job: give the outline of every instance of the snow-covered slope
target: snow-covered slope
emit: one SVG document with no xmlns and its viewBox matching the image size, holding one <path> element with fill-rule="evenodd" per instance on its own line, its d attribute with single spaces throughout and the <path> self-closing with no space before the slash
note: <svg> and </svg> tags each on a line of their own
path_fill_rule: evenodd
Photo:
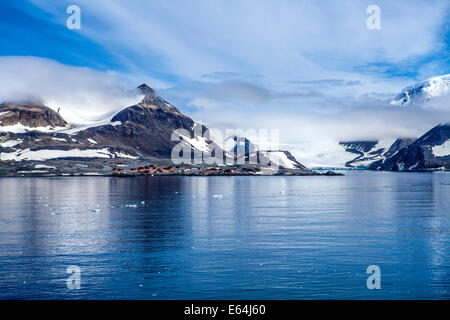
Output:
<svg viewBox="0 0 450 320">
<path fill-rule="evenodd" d="M 433 146 L 432 148 L 432 152 L 435 157 L 445 157 L 450 156 L 450 138 L 448 138 L 442 144 Z"/>
<path fill-rule="evenodd" d="M 423 104 L 430 101 L 435 98 L 450 94 L 450 74 L 446 75 L 433 77 L 422 82 L 407 87 L 403 89 L 401 93 L 396 96 L 391 102 L 392 105 L 397 105 L 402 106 L 418 104 L 417 105 Z"/>
<path fill-rule="evenodd" d="M 357 155 L 354 159 L 346 163 L 346 167 L 368 168 L 375 162 L 384 160 L 397 152 L 406 146 L 414 142 L 416 138 L 403 138 L 399 139 L 391 138 L 383 139 L 377 141 L 357 141 L 341 142 L 340 144 L 345 148 L 347 152 Z"/>
<path fill-rule="evenodd" d="M 279 167 L 282 167 L 286 169 L 296 169 L 307 170 L 307 168 L 297 161 L 293 155 L 288 151 L 282 150 L 266 150 L 264 151 L 260 151 L 261 155 L 268 158 L 268 159 Z"/>
</svg>

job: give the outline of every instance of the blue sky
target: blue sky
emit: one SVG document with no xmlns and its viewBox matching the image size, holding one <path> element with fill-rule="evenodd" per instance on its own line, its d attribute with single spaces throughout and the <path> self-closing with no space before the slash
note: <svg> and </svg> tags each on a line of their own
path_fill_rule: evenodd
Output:
<svg viewBox="0 0 450 320">
<path fill-rule="evenodd" d="M 214 127 L 288 127 L 285 143 L 295 143 L 298 136 L 309 137 L 335 130 L 342 139 L 359 132 L 361 138 L 382 134 L 412 134 L 425 129 L 437 116 L 422 124 L 423 117 L 393 126 L 393 119 L 399 119 L 388 112 L 387 100 L 405 86 L 432 76 L 450 73 L 449 47 L 450 43 L 450 4 L 447 0 L 413 1 L 275 0 L 226 0 L 203 1 L 159 0 L 152 1 L 124 0 L 74 0 L 0 1 L 0 101 L 25 95 L 38 96 L 51 105 L 63 105 L 63 111 L 96 117 L 133 102 L 131 90 L 144 81 L 156 89 L 163 97 L 194 118 Z M 73 3 L 81 8 L 81 30 L 69 30 L 66 26 L 66 7 Z M 366 26 L 366 8 L 374 3 L 381 8 L 381 30 L 369 30 Z M 319 119 L 323 123 L 337 119 L 350 119 L 346 125 L 311 128 L 308 124 Z M 355 119 L 348 115 L 360 114 L 373 120 L 374 126 L 354 127 Z"/>
<path fill-rule="evenodd" d="M 115 64 L 113 57 L 96 43 L 84 37 L 78 32 L 68 32 L 64 22 L 56 20 L 51 14 L 26 1 L 17 2 L 9 1 L 4 1 L 0 3 L 0 37 L 2 40 L 2 45 L 0 48 L 0 55 L 5 56 L 33 56 L 50 58 L 65 64 L 107 69 L 112 68 L 116 69 L 122 67 L 118 64 Z M 62 12 L 65 13 L 64 8 Z"/>
</svg>

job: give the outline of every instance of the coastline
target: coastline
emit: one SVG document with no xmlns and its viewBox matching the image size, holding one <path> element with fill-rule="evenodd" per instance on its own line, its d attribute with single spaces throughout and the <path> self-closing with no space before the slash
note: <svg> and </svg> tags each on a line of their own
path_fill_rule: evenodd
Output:
<svg viewBox="0 0 450 320">
<path fill-rule="evenodd" d="M 173 164 L 170 159 L 129 159 L 125 158 L 104 160 L 100 158 L 94 159 L 62 159 L 48 160 L 44 162 L 40 161 L 7 161 L 0 162 L 0 177 L 69 177 L 78 176 L 125 177 L 154 176 L 273 176 L 342 176 L 343 174 L 329 170 L 322 172 L 318 172 L 313 170 L 293 169 L 281 167 L 272 168 L 259 165 L 247 164 L 217 165 L 195 164 Z"/>
</svg>

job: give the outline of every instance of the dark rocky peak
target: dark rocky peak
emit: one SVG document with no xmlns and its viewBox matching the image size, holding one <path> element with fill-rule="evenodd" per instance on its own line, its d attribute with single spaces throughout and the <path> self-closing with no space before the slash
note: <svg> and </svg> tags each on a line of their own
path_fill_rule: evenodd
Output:
<svg viewBox="0 0 450 320">
<path fill-rule="evenodd" d="M 138 104 L 138 106 L 155 110 L 161 110 L 165 112 L 172 113 L 180 116 L 184 116 L 179 110 L 159 96 L 154 89 L 145 84 L 141 84 L 138 88 L 144 96 L 143 100 Z"/>
<path fill-rule="evenodd" d="M 145 96 L 144 100 L 146 99 L 150 100 L 153 99 L 160 98 L 157 94 L 155 90 L 144 83 L 137 87 Z"/>
</svg>

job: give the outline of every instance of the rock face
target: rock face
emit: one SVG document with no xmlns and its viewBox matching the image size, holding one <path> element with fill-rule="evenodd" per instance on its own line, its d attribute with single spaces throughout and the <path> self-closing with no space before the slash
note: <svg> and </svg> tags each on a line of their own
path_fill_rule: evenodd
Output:
<svg viewBox="0 0 450 320">
<path fill-rule="evenodd" d="M 7 126 L 13 126 L 19 124 L 25 127 L 31 128 L 44 127 L 65 127 L 67 124 L 65 120 L 55 111 L 42 104 L 32 103 L 4 103 L 0 105 L 0 125 L 4 127 Z"/>
<path fill-rule="evenodd" d="M 450 170 L 450 123 L 444 123 L 435 127 L 411 144 L 403 148 L 391 156 L 384 160 L 373 163 L 369 169 L 378 170 L 403 171 L 413 171 L 436 170 L 441 169 Z"/>
<path fill-rule="evenodd" d="M 190 118 L 182 114 L 173 106 L 158 96 L 153 89 L 144 84 L 138 87 L 143 92 L 144 96 L 142 101 L 136 105 L 124 109 L 111 118 L 111 123 L 104 125 L 87 129 L 79 132 L 76 137 L 85 138 L 90 138 L 98 142 L 98 146 L 113 147 L 118 147 L 126 153 L 136 156 L 143 156 L 161 158 L 170 158 L 172 149 L 178 142 L 171 139 L 173 131 L 177 129 L 183 129 L 193 136 L 194 132 L 195 122 Z"/>
</svg>

